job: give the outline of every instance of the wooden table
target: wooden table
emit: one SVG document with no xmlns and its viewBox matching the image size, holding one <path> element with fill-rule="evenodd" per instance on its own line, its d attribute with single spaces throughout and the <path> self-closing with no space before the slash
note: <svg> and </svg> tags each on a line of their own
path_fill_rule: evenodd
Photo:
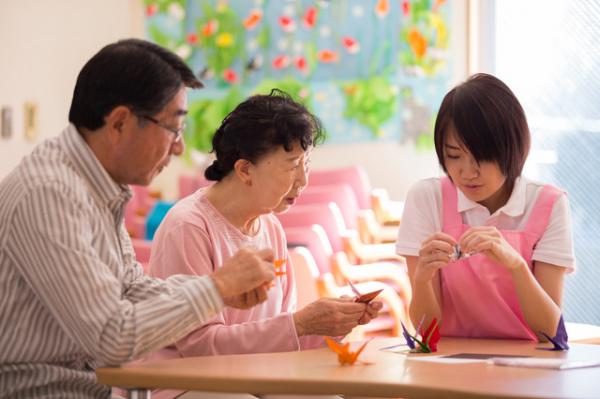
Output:
<svg viewBox="0 0 600 399">
<path fill-rule="evenodd" d="M 132 392 L 144 398 L 148 388 L 171 388 L 206 391 L 266 393 L 340 394 L 385 397 L 436 398 L 600 398 L 600 367 L 565 370 L 550 370 L 495 366 L 484 362 L 463 364 L 448 364 L 420 361 L 414 358 L 431 355 L 417 354 L 403 355 L 378 349 L 403 342 L 401 338 L 372 340 L 361 358 L 376 362 L 371 365 L 339 366 L 335 354 L 326 348 L 297 352 L 201 357 L 161 361 L 140 365 L 97 369 L 97 376 L 101 383 L 123 388 L 143 388 Z M 570 351 L 556 352 L 535 349 L 541 344 L 523 341 L 442 338 L 437 354 L 480 353 L 520 355 L 578 360 L 600 359 L 600 346 L 596 345 L 572 343 Z"/>
</svg>

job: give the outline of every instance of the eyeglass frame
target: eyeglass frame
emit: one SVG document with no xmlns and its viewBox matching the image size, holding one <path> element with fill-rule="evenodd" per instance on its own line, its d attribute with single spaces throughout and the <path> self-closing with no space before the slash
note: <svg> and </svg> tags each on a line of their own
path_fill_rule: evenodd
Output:
<svg viewBox="0 0 600 399">
<path fill-rule="evenodd" d="M 140 115 L 139 117 L 143 119 L 147 120 L 164 129 L 174 134 L 173 144 L 180 142 L 183 136 L 183 133 L 186 127 L 187 126 L 185 122 L 183 123 L 181 127 L 176 129 L 169 126 L 167 126 L 163 124 L 159 121 L 152 117 L 145 115 Z"/>
</svg>

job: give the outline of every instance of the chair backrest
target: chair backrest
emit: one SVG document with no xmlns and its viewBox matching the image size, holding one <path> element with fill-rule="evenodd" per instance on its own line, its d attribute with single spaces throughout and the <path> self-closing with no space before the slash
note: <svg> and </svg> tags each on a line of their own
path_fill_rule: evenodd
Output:
<svg viewBox="0 0 600 399">
<path fill-rule="evenodd" d="M 212 182 L 206 179 L 200 175 L 191 175 L 181 174 L 178 179 L 178 190 L 179 200 L 192 194 L 200 188 L 212 184 Z"/>
<path fill-rule="evenodd" d="M 147 274 L 149 270 L 149 264 L 151 252 L 151 248 L 152 242 L 143 239 L 131 238 L 132 244 L 136 256 L 136 260 L 141 263 L 145 273 Z"/>
<path fill-rule="evenodd" d="M 353 229 L 357 229 L 357 220 L 359 209 L 355 196 L 349 184 L 329 184 L 331 185 L 314 186 L 310 186 L 305 189 L 297 200 L 297 205 L 315 204 L 333 202 L 338 206 L 344 219 L 346 227 Z"/>
<path fill-rule="evenodd" d="M 152 209 L 149 214 L 146 220 L 146 231 L 145 240 L 152 240 L 157 229 L 167 213 L 175 203 L 174 201 L 157 201 Z"/>
<path fill-rule="evenodd" d="M 345 233 L 346 229 L 344 221 L 338 206 L 334 202 L 323 204 L 299 205 L 292 207 L 289 211 L 276 215 L 284 228 L 291 227 L 302 227 L 311 226 L 315 224 L 321 225 L 326 233 L 334 252 L 343 250 L 342 239 L 341 235 Z"/>
<path fill-rule="evenodd" d="M 311 254 L 320 273 L 331 272 L 331 262 L 333 251 L 323 227 L 319 225 L 310 225 L 312 226 L 290 227 L 284 228 L 287 242 L 289 247 L 294 248 L 298 246 L 305 247 Z"/>
<path fill-rule="evenodd" d="M 320 273 L 310 252 L 304 247 L 296 247 L 289 250 L 290 261 L 293 266 L 296 283 L 297 293 L 297 308 L 300 309 L 320 298 L 318 286 L 319 275 Z"/>
<path fill-rule="evenodd" d="M 130 205 L 136 210 L 139 208 L 145 207 L 149 198 L 149 189 L 145 186 L 133 185 L 129 185 L 132 192 L 132 197 L 128 203 Z"/>
<path fill-rule="evenodd" d="M 360 209 L 371 209 L 371 187 L 368 176 L 364 168 L 359 165 L 353 165 L 347 167 L 332 169 L 310 170 L 309 187 L 321 185 L 340 184 L 348 184 L 352 189 L 356 197 Z"/>
</svg>

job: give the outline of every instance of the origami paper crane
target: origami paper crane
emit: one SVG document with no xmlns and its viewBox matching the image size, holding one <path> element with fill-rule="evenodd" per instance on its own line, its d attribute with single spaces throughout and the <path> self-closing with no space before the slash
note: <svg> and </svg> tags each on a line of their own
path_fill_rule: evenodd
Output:
<svg viewBox="0 0 600 399">
<path fill-rule="evenodd" d="M 361 294 L 351 281 L 348 281 L 350 286 L 352 290 L 355 294 L 356 295 L 355 302 L 363 303 L 368 304 L 380 293 L 384 290 L 382 289 L 376 290 L 368 293 L 366 294 Z"/>
<path fill-rule="evenodd" d="M 328 337 L 324 337 L 330 349 L 338 355 L 338 361 L 342 366 L 347 364 L 352 366 L 357 361 L 360 354 L 365 348 L 370 341 L 370 340 L 364 343 L 354 352 L 350 351 L 350 343 L 346 343 L 342 344 Z M 367 362 L 361 361 L 365 364 L 370 364 Z"/>
<path fill-rule="evenodd" d="M 425 353 L 437 352 L 437 345 L 440 339 L 439 325 L 436 318 L 434 318 L 426 330 L 423 332 L 422 325 L 423 318 L 417 329 L 417 331 L 420 336 L 420 339 L 417 338 L 417 335 L 413 336 L 410 334 L 403 323 L 401 323 L 403 331 L 403 335 L 408 345 L 412 352 Z"/>
<path fill-rule="evenodd" d="M 566 329 L 562 314 L 561 316 L 558 325 L 555 337 L 551 337 L 541 330 L 540 333 L 550 342 L 555 346 L 552 348 L 539 348 L 542 349 L 556 351 L 563 351 L 569 349 L 568 342 L 568 337 Z"/>
<path fill-rule="evenodd" d="M 287 270 L 282 270 L 283 267 L 286 263 L 286 259 L 278 259 L 273 262 L 275 267 L 276 272 L 275 275 L 278 276 L 284 276 L 287 274 Z"/>
<path fill-rule="evenodd" d="M 449 256 L 451 261 L 457 261 L 463 259 L 465 259 L 475 254 L 475 252 L 463 252 L 459 244 L 454 245 L 454 252 L 450 255 Z"/>
</svg>

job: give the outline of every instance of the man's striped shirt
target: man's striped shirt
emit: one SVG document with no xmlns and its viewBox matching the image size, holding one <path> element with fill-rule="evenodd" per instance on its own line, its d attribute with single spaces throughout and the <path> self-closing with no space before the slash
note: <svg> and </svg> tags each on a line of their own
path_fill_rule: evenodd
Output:
<svg viewBox="0 0 600 399">
<path fill-rule="evenodd" d="M 163 347 L 186 335 L 223 308 L 223 303 L 210 277 L 174 276 L 164 281 L 144 276 L 123 223 L 124 206 L 131 196 L 130 189 L 113 181 L 74 126 L 70 125 L 60 135 L 41 144 L 28 156 L 0 184 L 0 398 L 105 398 L 110 396 L 110 388 L 96 382 L 95 367 L 121 364 Z"/>
</svg>

